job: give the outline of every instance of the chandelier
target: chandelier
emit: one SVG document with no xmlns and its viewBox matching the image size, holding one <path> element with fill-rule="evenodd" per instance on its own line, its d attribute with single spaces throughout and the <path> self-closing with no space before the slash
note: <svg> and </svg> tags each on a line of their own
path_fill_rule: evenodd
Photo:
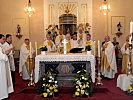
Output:
<svg viewBox="0 0 133 100">
<path fill-rule="evenodd" d="M 35 9 L 32 7 L 31 6 L 31 1 L 29 0 L 28 5 L 25 9 L 24 7 L 25 13 L 25 14 L 29 16 L 30 17 L 35 13 Z"/>
<path fill-rule="evenodd" d="M 104 13 L 104 15 L 108 15 L 107 14 L 110 10 L 110 5 L 109 5 L 107 0 L 104 0 L 103 4 L 102 5 L 101 7 L 100 5 L 100 11 Z"/>
</svg>

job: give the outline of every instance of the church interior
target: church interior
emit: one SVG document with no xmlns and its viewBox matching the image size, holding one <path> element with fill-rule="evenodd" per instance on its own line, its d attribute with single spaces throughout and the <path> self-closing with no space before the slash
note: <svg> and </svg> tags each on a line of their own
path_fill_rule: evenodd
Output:
<svg viewBox="0 0 133 100">
<path fill-rule="evenodd" d="M 41 100 L 45 99 L 50 100 L 83 100 L 133 100 L 133 37 L 133 15 L 132 11 L 133 7 L 133 0 L 7 0 L 0 0 L 0 70 L 0 100 Z"/>
</svg>

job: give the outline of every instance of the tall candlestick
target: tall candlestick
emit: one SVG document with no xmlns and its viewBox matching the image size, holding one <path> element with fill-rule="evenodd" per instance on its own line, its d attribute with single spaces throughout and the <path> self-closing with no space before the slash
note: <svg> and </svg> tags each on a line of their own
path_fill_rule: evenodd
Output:
<svg viewBox="0 0 133 100">
<path fill-rule="evenodd" d="M 30 58 L 32 58 L 32 52 L 31 45 L 31 41 L 30 43 Z"/>
<path fill-rule="evenodd" d="M 98 39 L 98 57 L 100 57 L 100 41 Z"/>
<path fill-rule="evenodd" d="M 94 57 L 96 54 L 96 42 L 94 40 Z"/>
<path fill-rule="evenodd" d="M 35 42 L 35 47 L 36 55 L 37 57 L 37 42 Z"/>
</svg>

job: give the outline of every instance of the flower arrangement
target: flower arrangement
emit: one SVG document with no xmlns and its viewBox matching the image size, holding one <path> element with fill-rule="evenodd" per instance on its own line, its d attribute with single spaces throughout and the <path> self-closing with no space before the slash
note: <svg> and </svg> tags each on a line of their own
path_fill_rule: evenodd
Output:
<svg viewBox="0 0 133 100">
<path fill-rule="evenodd" d="M 92 50 L 92 46 L 91 42 L 87 42 L 86 45 L 86 49 L 87 51 L 91 51 Z"/>
<path fill-rule="evenodd" d="M 91 86 L 90 82 L 91 84 L 91 80 L 87 74 L 85 69 L 84 71 L 83 65 L 82 68 L 80 71 L 78 71 L 76 76 L 73 81 L 74 93 L 74 97 L 89 97 L 92 92 Z"/>
<path fill-rule="evenodd" d="M 39 91 L 42 97 L 46 98 L 50 97 L 54 97 L 58 95 L 58 82 L 55 80 L 55 76 L 53 75 L 52 74 L 49 70 L 46 75 L 42 78 L 41 83 L 41 88 L 39 90 L 41 91 Z"/>
<path fill-rule="evenodd" d="M 39 48 L 40 48 L 41 51 L 47 51 L 47 46 L 46 46 L 43 44 L 41 44 Z"/>
<path fill-rule="evenodd" d="M 132 84 L 128 87 L 127 94 L 133 96 L 133 79 L 132 79 L 131 83 L 132 81 Z"/>
</svg>

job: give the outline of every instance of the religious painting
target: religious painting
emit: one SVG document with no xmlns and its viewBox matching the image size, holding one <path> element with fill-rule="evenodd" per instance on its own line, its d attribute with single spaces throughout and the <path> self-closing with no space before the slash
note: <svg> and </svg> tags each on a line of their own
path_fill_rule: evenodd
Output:
<svg viewBox="0 0 133 100">
<path fill-rule="evenodd" d="M 111 33 L 114 34 L 119 37 L 123 34 L 125 33 L 125 16 L 112 16 L 111 19 Z"/>
</svg>

